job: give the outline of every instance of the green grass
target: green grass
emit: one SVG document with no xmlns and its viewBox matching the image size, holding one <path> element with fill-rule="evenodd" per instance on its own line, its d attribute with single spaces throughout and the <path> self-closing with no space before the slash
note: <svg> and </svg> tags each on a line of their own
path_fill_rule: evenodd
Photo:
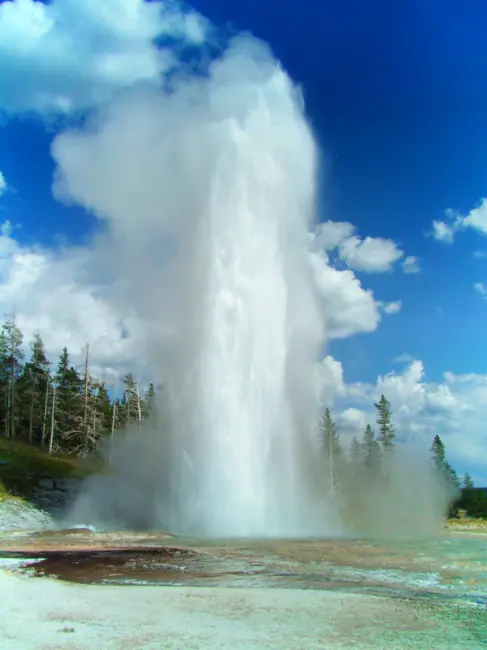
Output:
<svg viewBox="0 0 487 650">
<path fill-rule="evenodd" d="M 44 478 L 54 479 L 59 478 L 83 478 L 103 468 L 99 461 L 92 459 L 81 459 L 71 456 L 53 456 L 34 446 L 13 440 L 0 438 L 0 460 L 8 461 L 4 464 L 0 464 L 0 500 L 7 498 L 12 491 L 28 497 L 37 483 Z"/>
</svg>

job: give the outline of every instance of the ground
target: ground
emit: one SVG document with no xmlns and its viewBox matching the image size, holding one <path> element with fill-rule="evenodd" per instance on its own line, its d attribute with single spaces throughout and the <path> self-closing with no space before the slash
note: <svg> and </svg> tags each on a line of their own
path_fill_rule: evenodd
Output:
<svg viewBox="0 0 487 650">
<path fill-rule="evenodd" d="M 333 650 L 429 649 L 478 650 L 487 645 L 487 536 L 482 533 L 444 534 L 441 538 L 412 542 L 386 542 L 347 539 L 288 541 L 185 540 L 158 533 L 98 533 L 82 529 L 74 531 L 16 532 L 0 533 L 0 597 L 2 604 L 0 635 L 7 650 L 95 648 L 101 650 L 166 649 L 170 650 L 267 649 L 312 650 L 324 647 Z"/>
<path fill-rule="evenodd" d="M 163 533 L 97 532 L 87 529 L 63 531 L 52 529 L 54 522 L 31 506 L 27 500 L 9 495 L 3 484 L 27 494 L 32 484 L 40 478 L 80 477 L 94 470 L 92 464 L 71 458 L 53 458 L 40 451 L 0 438 L 0 521 L 0 650 L 73 650 L 91 648 L 98 650 L 220 650 L 313 650 L 452 649 L 479 650 L 487 645 L 487 535 L 484 522 L 450 521 L 438 538 L 413 542 L 342 539 L 290 541 L 182 540 Z"/>
<path fill-rule="evenodd" d="M 397 600 L 363 595 L 289 589 L 244 589 L 169 587 L 127 587 L 76 585 L 45 579 L 33 579 L 4 573 L 0 578 L 0 597 L 2 604 L 2 616 L 0 620 L 0 637 L 5 650 L 75 650 L 90 647 L 99 650 L 162 650 L 220 650 L 263 650 L 268 649 L 311 650 L 324 648 L 357 650 L 449 648 L 479 650 L 484 642 L 470 634 L 465 614 L 449 617 L 439 610 Z"/>
</svg>

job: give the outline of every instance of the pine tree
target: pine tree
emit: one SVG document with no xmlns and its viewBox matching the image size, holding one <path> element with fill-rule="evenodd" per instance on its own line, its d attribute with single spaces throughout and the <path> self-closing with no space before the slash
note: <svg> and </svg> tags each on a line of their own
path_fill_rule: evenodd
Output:
<svg viewBox="0 0 487 650">
<path fill-rule="evenodd" d="M 121 405 L 121 409 L 123 413 L 125 425 L 127 426 L 134 422 L 141 423 L 142 417 L 142 411 L 140 395 L 138 385 L 132 373 L 128 373 L 123 380 L 124 388 L 123 397 L 123 401 Z"/>
<path fill-rule="evenodd" d="M 90 378 L 88 386 L 88 399 L 85 400 L 83 420 L 84 435 L 80 439 L 76 450 L 78 455 L 85 456 L 95 451 L 102 437 L 109 432 L 112 421 L 112 407 L 106 387 L 102 384 Z"/>
<path fill-rule="evenodd" d="M 0 412 L 1 428 L 2 434 L 7 438 L 9 434 L 9 376 L 8 347 L 7 338 L 3 329 L 0 329 Z"/>
<path fill-rule="evenodd" d="M 456 490 L 460 490 L 460 481 L 456 472 L 452 466 L 446 461 L 444 467 L 444 475 L 446 480 L 451 487 Z"/>
<path fill-rule="evenodd" d="M 101 383 L 98 387 L 96 398 L 96 408 L 100 416 L 102 424 L 102 428 L 104 435 L 110 431 L 112 422 L 113 408 L 108 391 L 104 383 Z"/>
<path fill-rule="evenodd" d="M 368 423 L 364 432 L 362 445 L 363 451 L 363 461 L 366 468 L 376 475 L 380 472 L 381 464 L 381 456 L 382 458 L 381 448 L 379 442 L 376 440 L 374 431 Z"/>
<path fill-rule="evenodd" d="M 473 490 L 474 488 L 474 484 L 472 479 L 469 473 L 468 472 L 464 475 L 463 484 L 463 489 L 466 490 Z"/>
<path fill-rule="evenodd" d="M 55 409 L 53 422 L 54 430 L 54 448 L 60 448 L 66 446 L 74 452 L 83 444 L 84 424 L 84 384 L 77 371 L 69 364 L 69 354 L 66 346 L 59 358 L 57 370 L 54 377 L 55 390 L 56 394 L 54 399 Z"/>
<path fill-rule="evenodd" d="M 47 359 L 42 339 L 39 333 L 36 333 L 31 343 L 31 358 L 24 366 L 18 383 L 20 392 L 23 397 L 22 420 L 22 429 L 26 431 L 29 443 L 42 441 L 44 424 L 46 395 L 49 390 L 50 379 L 49 370 L 50 363 Z"/>
<path fill-rule="evenodd" d="M 0 353 L 2 357 L 0 360 L 0 386 L 2 390 L 3 416 L 4 421 L 3 424 L 4 436 L 12 438 L 16 436 L 17 426 L 21 417 L 21 410 L 20 406 L 21 396 L 18 390 L 18 381 L 22 371 L 23 352 L 22 349 L 23 335 L 16 323 L 15 309 L 12 314 L 3 325 L 1 331 Z"/>
<path fill-rule="evenodd" d="M 339 439 L 339 434 L 337 433 L 336 426 L 333 420 L 329 409 L 327 408 L 320 424 L 320 429 L 323 452 L 327 462 L 330 480 L 331 491 L 335 493 L 338 489 L 340 481 L 340 469 L 341 449 Z"/>
<path fill-rule="evenodd" d="M 431 453 L 431 458 L 436 469 L 442 472 L 444 468 L 446 460 L 445 453 L 445 448 L 443 443 L 439 435 L 435 435 L 432 445 L 430 449 Z"/>
<path fill-rule="evenodd" d="M 431 453 L 431 458 L 435 470 L 442 481 L 452 490 L 456 492 L 460 487 L 460 482 L 456 473 L 452 466 L 448 462 L 446 458 L 445 446 L 439 435 L 435 435 L 430 449 Z"/>
<path fill-rule="evenodd" d="M 142 418 L 145 419 L 150 416 L 153 410 L 155 401 L 155 385 L 151 382 L 148 386 L 141 403 Z"/>
<path fill-rule="evenodd" d="M 468 472 L 464 475 L 463 486 L 461 493 L 461 498 L 458 504 L 459 507 L 467 511 L 468 515 L 472 517 L 487 517 L 487 497 L 482 490 L 476 490 L 472 479 Z"/>
<path fill-rule="evenodd" d="M 394 446 L 395 433 L 395 429 L 392 423 L 391 416 L 391 407 L 389 402 L 383 394 L 382 394 L 378 403 L 373 404 L 377 410 L 378 437 L 384 451 L 384 452 L 388 452 L 392 450 Z"/>
</svg>

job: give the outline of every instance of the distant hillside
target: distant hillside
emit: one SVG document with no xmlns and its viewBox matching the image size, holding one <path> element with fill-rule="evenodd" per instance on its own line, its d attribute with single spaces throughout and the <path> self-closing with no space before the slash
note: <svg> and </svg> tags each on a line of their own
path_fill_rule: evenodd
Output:
<svg viewBox="0 0 487 650">
<path fill-rule="evenodd" d="M 483 493 L 486 498 L 487 496 L 487 487 L 476 487 L 475 486 L 474 491 Z"/>
</svg>

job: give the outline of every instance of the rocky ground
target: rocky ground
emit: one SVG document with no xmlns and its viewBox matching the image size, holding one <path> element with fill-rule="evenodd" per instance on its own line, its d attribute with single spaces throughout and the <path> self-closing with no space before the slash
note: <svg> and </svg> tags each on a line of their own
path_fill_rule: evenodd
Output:
<svg viewBox="0 0 487 650">
<path fill-rule="evenodd" d="M 434 649 L 480 650 L 486 640 L 472 631 L 477 611 L 450 612 L 441 607 L 365 595 L 293 589 L 248 589 L 153 587 L 124 588 L 107 586 L 76 585 L 48 579 L 33 579 L 16 575 L 4 570 L 0 572 L 0 597 L 2 604 L 0 623 L 0 637 L 5 650 L 81 650 L 90 647 L 99 650 L 192 650 L 253 650 L 316 650 L 326 648 L 331 650 Z"/>
<path fill-rule="evenodd" d="M 21 498 L 11 497 L 0 499 L 0 531 L 10 531 L 22 529 L 44 529 L 54 526 L 54 522 L 50 515 L 43 511 L 36 508 Z"/>
</svg>

